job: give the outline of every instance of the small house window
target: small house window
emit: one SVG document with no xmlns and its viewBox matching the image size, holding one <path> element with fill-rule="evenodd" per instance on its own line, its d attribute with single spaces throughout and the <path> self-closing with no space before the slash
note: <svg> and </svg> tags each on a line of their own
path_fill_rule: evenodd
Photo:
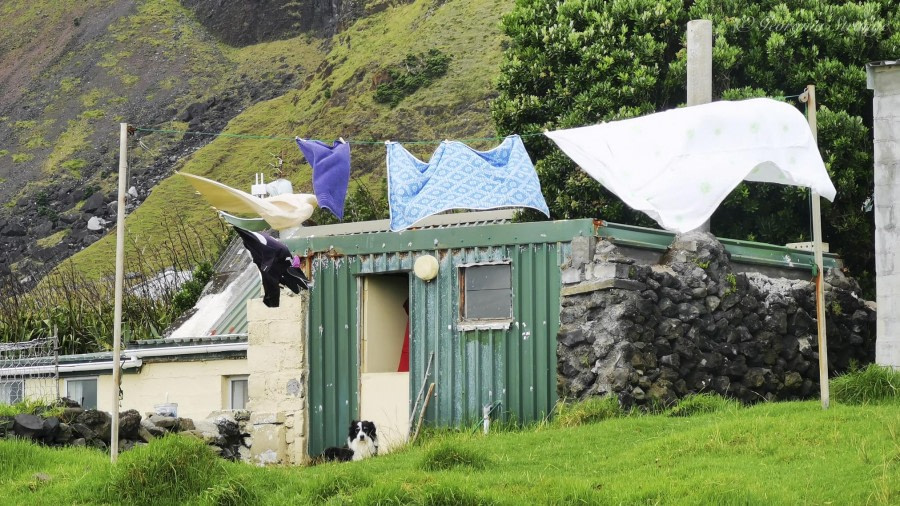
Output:
<svg viewBox="0 0 900 506">
<path fill-rule="evenodd" d="M 469 266 L 461 268 L 460 282 L 461 286 L 461 320 L 465 322 L 484 320 L 508 320 L 512 318 L 511 266 L 507 264 L 492 264 Z"/>
<path fill-rule="evenodd" d="M 248 376 L 236 376 L 229 379 L 230 403 L 229 409 L 237 410 L 238 409 L 246 409 L 249 400 L 248 389 Z"/>
<path fill-rule="evenodd" d="M 0 382 L 0 404 L 15 404 L 24 400 L 24 382 L 21 380 L 9 380 Z"/>
<path fill-rule="evenodd" d="M 66 396 L 70 399 L 78 402 L 81 407 L 85 409 L 97 409 L 97 378 L 80 378 L 76 379 L 68 379 L 66 382 Z"/>
</svg>

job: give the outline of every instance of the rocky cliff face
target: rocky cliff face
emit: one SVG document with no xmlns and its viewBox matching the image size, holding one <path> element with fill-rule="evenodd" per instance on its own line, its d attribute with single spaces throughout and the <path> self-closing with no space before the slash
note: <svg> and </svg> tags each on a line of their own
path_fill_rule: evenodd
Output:
<svg viewBox="0 0 900 506">
<path fill-rule="evenodd" d="M 2 32 L 17 34 L 0 42 L 0 204 L 0 275 L 17 272 L 19 281 L 32 280 L 57 263 L 99 239 L 114 227 L 118 154 L 118 121 L 147 126 L 180 122 L 192 130 L 218 132 L 247 106 L 282 95 L 297 85 L 306 70 L 267 61 L 272 70 L 259 75 L 233 74 L 236 67 L 216 47 L 216 38 L 238 45 L 296 35 L 303 30 L 333 31 L 352 10 L 352 2 L 265 0 L 254 1 L 184 0 L 195 15 L 171 2 L 136 3 L 130 0 L 93 0 L 64 6 L 51 2 L 24 2 L 0 22 Z M 176 163 L 209 141 L 210 137 L 187 137 L 164 144 L 138 145 L 131 154 L 129 210 L 139 205 L 160 180 L 170 175 Z M 197 21 L 212 30 L 208 34 Z"/>
<path fill-rule="evenodd" d="M 638 265 L 608 241 L 599 241 L 591 257 L 567 268 L 571 284 L 565 288 L 558 343 L 559 396 L 573 398 L 610 394 L 617 395 L 624 405 L 667 404 L 690 393 L 713 392 L 749 403 L 764 400 L 809 398 L 817 395 L 819 382 L 816 314 L 814 285 L 810 281 L 769 278 L 760 274 L 735 274 L 723 247 L 712 235 L 694 233 L 678 237 L 660 266 Z M 826 278 L 826 321 L 828 337 L 828 360 L 831 373 L 845 371 L 854 363 L 861 365 L 874 361 L 875 313 L 858 295 L 860 287 L 852 280 L 834 272 Z"/>
<path fill-rule="evenodd" d="M 208 30 L 222 41 L 235 46 L 241 46 L 289 37 L 304 32 L 313 32 L 318 35 L 329 36 L 343 28 L 362 14 L 364 4 L 364 0 L 183 0 L 183 4 L 192 10 L 198 19 Z"/>
</svg>

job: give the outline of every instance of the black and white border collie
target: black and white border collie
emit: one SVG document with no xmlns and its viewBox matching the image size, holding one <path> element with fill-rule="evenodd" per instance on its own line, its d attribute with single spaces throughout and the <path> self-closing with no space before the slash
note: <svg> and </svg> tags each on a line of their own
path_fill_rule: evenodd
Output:
<svg viewBox="0 0 900 506">
<path fill-rule="evenodd" d="M 371 457 L 376 456 L 378 452 L 378 442 L 375 424 L 370 421 L 361 421 L 353 420 L 349 427 L 347 442 L 346 447 L 339 448 L 335 447 L 330 447 L 325 450 L 323 456 L 325 460 L 338 461 L 356 461 Z"/>
</svg>

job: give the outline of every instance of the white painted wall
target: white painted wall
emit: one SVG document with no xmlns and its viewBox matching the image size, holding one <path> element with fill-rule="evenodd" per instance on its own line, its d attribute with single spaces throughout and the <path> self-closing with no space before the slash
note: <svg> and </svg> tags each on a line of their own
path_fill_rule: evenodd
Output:
<svg viewBox="0 0 900 506">
<path fill-rule="evenodd" d="M 893 64 L 868 66 L 868 87 L 874 90 L 874 151 L 875 157 L 874 178 L 875 188 L 874 203 L 875 225 L 876 283 L 877 321 L 876 363 L 900 369 L 900 258 L 900 158 L 900 61 Z"/>
<path fill-rule="evenodd" d="M 198 361 L 161 362 L 153 363 L 144 362 L 139 373 L 126 372 L 122 374 L 122 392 L 121 411 L 135 409 L 142 415 L 154 411 L 154 405 L 165 403 L 167 393 L 169 402 L 178 404 L 178 416 L 194 419 L 205 419 L 211 412 L 229 408 L 229 377 L 249 374 L 247 360 L 242 358 Z M 97 409 L 108 412 L 112 411 L 112 375 L 85 372 L 76 378 L 97 378 Z M 59 383 L 60 396 L 66 396 L 66 378 L 60 378 Z M 29 382 L 35 380 L 26 380 L 26 389 Z"/>
</svg>

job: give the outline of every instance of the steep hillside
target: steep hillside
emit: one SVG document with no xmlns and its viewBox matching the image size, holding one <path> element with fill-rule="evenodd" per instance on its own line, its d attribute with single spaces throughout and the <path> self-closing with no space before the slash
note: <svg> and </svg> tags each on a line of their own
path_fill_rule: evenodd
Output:
<svg viewBox="0 0 900 506">
<path fill-rule="evenodd" d="M 494 134 L 488 109 L 500 56 L 501 38 L 496 24 L 500 14 L 510 6 L 504 1 L 454 0 L 441 5 L 421 0 L 410 4 L 387 7 L 383 5 L 370 6 L 373 12 L 325 42 L 304 35 L 290 40 L 256 44 L 227 52 L 229 59 L 241 68 L 249 69 L 272 58 L 315 69 L 298 87 L 276 98 L 253 105 L 233 118 L 224 132 L 233 135 L 246 134 L 249 138 L 219 136 L 194 153 L 174 163 L 172 169 L 200 174 L 240 188 L 248 188 L 256 171 L 268 172 L 273 153 L 282 153 L 296 191 L 311 191 L 310 170 L 291 138 L 295 135 L 332 140 L 341 135 L 352 142 L 352 177 L 373 188 L 383 186 L 385 172 L 383 143 L 353 144 L 353 140 L 473 138 Z M 167 219 L 176 216 L 196 225 L 200 235 L 215 233 L 203 227 L 216 219 L 206 203 L 178 176 L 161 181 L 144 203 L 129 216 L 127 233 L 143 243 L 165 241 Z M 419 55 L 435 48 L 451 58 L 447 74 L 401 100 L 395 108 L 373 101 L 379 78 L 390 68 L 402 65 L 408 54 Z M 108 236 L 71 259 L 81 271 L 91 272 L 113 253 L 114 237 Z M 174 136 L 165 132 L 152 132 L 140 138 L 149 148 L 166 142 Z M 410 145 L 411 151 L 427 160 L 437 143 Z M 183 124 L 160 125 L 160 130 L 185 128 Z M 473 143 L 485 149 L 491 142 Z M 256 136 L 274 136 L 278 139 L 261 139 Z"/>
<path fill-rule="evenodd" d="M 0 270 L 26 271 L 43 261 L 51 265 L 88 244 L 93 245 L 71 259 L 80 270 L 97 274 L 111 265 L 114 236 L 104 237 L 113 225 L 119 120 L 143 128 L 130 141 L 131 182 L 139 196 L 129 202 L 128 235 L 137 248 L 166 241 L 170 222 L 181 219 L 204 235 L 217 228 L 213 214 L 179 177 L 169 177 L 175 169 L 202 174 L 239 187 L 248 187 L 254 172 L 270 172 L 272 154 L 283 153 L 296 191 L 310 191 L 310 171 L 291 139 L 294 135 L 330 139 L 340 136 L 351 140 L 354 178 L 375 188 L 384 183 L 384 144 L 352 144 L 354 140 L 471 138 L 494 134 L 488 107 L 500 58 L 502 38 L 496 23 L 511 6 L 510 0 L 418 0 L 407 4 L 378 0 L 365 3 L 265 1 L 270 15 L 249 15 L 229 2 L 189 0 L 97 1 L 57 10 L 55 2 L 18 2 L 0 7 L 2 29 L 20 31 L 30 20 L 41 20 L 30 37 L 4 45 L 0 57 L 2 92 L 0 131 L 0 202 L 7 202 L 0 214 L 0 247 L 8 253 L 0 261 Z M 376 90 L 409 69 L 409 61 L 422 61 L 430 51 L 449 61 L 447 72 L 410 94 L 397 93 L 394 106 L 374 101 Z M 53 54 L 39 42 L 40 34 L 59 33 L 73 31 L 64 48 Z M 221 132 L 250 135 L 255 138 L 173 134 L 167 131 Z M 410 146 L 415 154 L 427 159 L 437 143 Z M 88 231 L 86 225 L 93 215 L 107 221 L 99 231 Z M 10 99 L 12 78 L 18 79 L 21 96 Z M 290 26 L 272 22 L 272 15 L 294 20 Z M 222 14 L 241 17 L 232 26 L 222 21 Z"/>
</svg>

